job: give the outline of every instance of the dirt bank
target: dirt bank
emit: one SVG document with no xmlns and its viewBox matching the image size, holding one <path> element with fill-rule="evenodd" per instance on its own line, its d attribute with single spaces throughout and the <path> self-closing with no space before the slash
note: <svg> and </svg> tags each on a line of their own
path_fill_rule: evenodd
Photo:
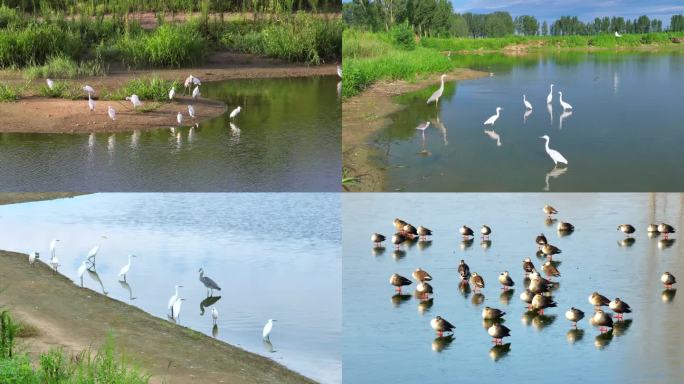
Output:
<svg viewBox="0 0 684 384">
<path fill-rule="evenodd" d="M 33 201 L 50 200 L 54 199 L 75 197 L 82 194 L 78 193 L 68 192 L 40 192 L 18 193 L 14 193 L 4 192 L 0 194 L 0 205 L 20 203 Z"/>
<path fill-rule="evenodd" d="M 46 98 L 38 96 L 38 91 L 44 83 L 44 78 L 30 81 L 22 99 L 9 103 L 0 103 L 0 132 L 29 132 L 52 133 L 129 131 L 141 129 L 177 126 L 176 115 L 182 111 L 186 118 L 185 124 L 189 125 L 193 123 L 187 116 L 187 105 L 191 103 L 189 98 L 181 98 L 172 103 L 164 103 L 156 110 L 144 113 L 135 113 L 128 102 L 96 100 L 96 113 L 89 113 L 86 100 L 70 100 Z M 132 79 L 158 76 L 163 79 L 183 81 L 190 73 L 205 82 L 249 78 L 299 77 L 336 74 L 336 65 L 309 66 L 287 63 L 280 60 L 258 57 L 253 55 L 219 52 L 212 55 L 203 66 L 182 69 L 122 70 L 113 71 L 104 76 L 75 79 L 65 79 L 76 84 L 89 84 L 97 90 L 107 89 L 114 90 Z M 199 118 L 196 122 L 223 114 L 227 108 L 223 103 L 205 99 L 193 102 Z M 0 71 L 0 81 L 15 86 L 27 84 L 18 71 Z M 117 111 L 117 122 L 112 122 L 107 115 L 107 105 L 112 105 Z"/>
<path fill-rule="evenodd" d="M 377 133 L 389 123 L 388 116 L 400 110 L 403 106 L 394 100 L 394 96 L 415 91 L 429 86 L 438 85 L 437 75 L 415 82 L 400 81 L 386 82 L 378 82 L 362 93 L 343 102 L 342 107 L 342 120 L 343 124 L 342 137 L 343 166 L 346 172 L 346 176 L 356 178 L 358 182 L 344 186 L 345 191 L 364 192 L 375 192 L 384 191 L 384 176 L 386 160 L 386 156 L 376 144 L 374 140 Z M 488 73 L 467 69 L 458 69 L 448 73 L 447 81 L 453 81 L 473 79 L 486 76 Z"/>
<path fill-rule="evenodd" d="M 125 352 L 128 359 L 139 366 L 141 370 L 152 375 L 151 383 L 179 384 L 184 383 L 255 383 L 312 383 L 314 382 L 268 359 L 152 316 L 134 307 L 99 294 L 87 288 L 80 288 L 64 276 L 54 273 L 45 263 L 39 262 L 30 267 L 26 255 L 12 252 L 0 251 L 0 305 L 12 311 L 19 321 L 37 327 L 37 335 L 20 340 L 33 358 L 52 347 L 61 346 L 72 352 L 80 351 L 90 346 L 98 347 L 110 330 L 114 335 L 118 348 Z"/>
</svg>

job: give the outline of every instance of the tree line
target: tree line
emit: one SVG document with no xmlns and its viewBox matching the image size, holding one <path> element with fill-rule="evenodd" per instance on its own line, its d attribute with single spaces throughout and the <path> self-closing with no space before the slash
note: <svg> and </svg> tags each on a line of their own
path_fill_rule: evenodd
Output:
<svg viewBox="0 0 684 384">
<path fill-rule="evenodd" d="M 540 24 L 536 17 L 529 15 L 522 15 L 514 18 L 507 12 L 495 12 L 487 14 L 465 13 L 454 13 L 451 2 L 447 0 L 354 0 L 342 5 L 343 17 L 347 25 L 374 31 L 388 31 L 397 25 L 403 24 L 411 27 L 416 35 L 426 37 L 498 37 L 515 34 L 532 36 L 537 35 L 590 35 L 602 33 L 638 33 L 663 32 L 663 25 L 661 20 L 644 15 L 632 20 L 621 17 L 599 17 L 585 23 L 574 16 L 563 16 L 549 24 L 545 20 Z M 671 16 L 669 31 L 684 31 L 684 14 Z"/>
</svg>

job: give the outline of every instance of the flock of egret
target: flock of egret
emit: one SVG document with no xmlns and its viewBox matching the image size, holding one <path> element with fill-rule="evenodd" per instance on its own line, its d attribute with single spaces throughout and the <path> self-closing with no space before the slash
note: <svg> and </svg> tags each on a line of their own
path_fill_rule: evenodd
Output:
<svg viewBox="0 0 684 384">
<path fill-rule="evenodd" d="M 562 164 L 567 165 L 568 161 L 559 151 L 549 148 L 549 143 L 550 139 L 548 135 L 543 135 L 540 138 L 545 140 L 545 150 L 555 165 Z M 427 100 L 427 104 L 434 103 L 436 107 L 443 94 L 445 82 L 446 74 L 440 75 L 440 86 Z M 563 119 L 570 115 L 573 109 L 572 105 L 563 99 L 562 91 L 558 91 L 559 101 L 565 116 L 561 116 L 560 124 L 562 125 Z M 497 107 L 494 114 L 485 120 L 483 125 L 487 126 L 494 127 L 497 121 L 501 116 L 502 107 Z M 523 94 L 523 105 L 526 111 L 524 117 L 525 121 L 531 113 L 533 109 L 531 102 L 527 99 L 525 94 Z M 546 100 L 550 112 L 553 101 L 553 90 L 554 84 L 550 84 L 550 90 Z M 485 134 L 496 140 L 499 147 L 501 144 L 500 136 L 492 130 L 485 130 Z M 429 122 L 419 124 L 415 129 L 421 130 L 424 138 L 424 132 L 429 126 Z"/>
<path fill-rule="evenodd" d="M 559 284 L 551 279 L 562 276 L 558 268 L 559 262 L 554 256 L 562 253 L 561 249 L 549 243 L 543 232 L 535 238 L 538 256 L 547 259 L 540 268 L 547 278 L 542 277 L 529 256 L 522 261 L 522 268 L 524 272 L 524 287 L 520 299 L 526 304 L 528 313 L 543 315 L 544 310 L 558 306 L 552 295 L 553 290 L 558 289 Z M 588 302 L 593 306 L 594 312 L 589 318 L 590 325 L 599 327 L 599 333 L 610 332 L 622 322 L 625 314 L 632 312 L 631 306 L 617 296 L 612 301 L 594 290 L 588 298 Z M 434 291 L 430 282 L 434 279 L 428 272 L 419 267 L 412 274 L 413 280 L 396 273 L 390 275 L 389 282 L 400 295 L 403 287 L 416 283 L 415 295 L 421 302 L 430 301 Z M 397 250 L 405 243 L 431 241 L 432 231 L 424 226 L 415 227 L 407 222 L 398 218 L 392 222 L 396 231 L 391 237 L 391 241 Z M 503 338 L 510 336 L 511 330 L 501 323 L 507 312 L 486 306 L 481 313 L 485 328 L 497 346 L 501 346 Z M 472 271 L 463 259 L 457 266 L 460 281 L 459 289 L 464 292 L 470 291 L 471 285 L 476 293 L 485 288 L 485 277 Z M 441 339 L 444 333 L 453 333 L 456 325 L 440 316 L 436 316 L 430 322 L 431 327 Z M 669 224 L 650 224 L 646 229 L 650 237 L 663 236 L 666 241 L 673 241 L 668 237 L 677 231 Z M 675 295 L 672 287 L 676 282 L 675 275 L 665 271 L 659 278 L 665 289 L 663 297 L 670 293 L 668 301 Z M 577 323 L 585 317 L 585 313 L 575 304 L 565 312 L 565 318 L 573 324 L 573 329 L 577 329 Z M 516 285 L 508 271 L 502 271 L 497 279 L 503 291 L 507 291 Z M 621 224 L 617 227 L 633 244 L 636 229 L 632 224 Z M 471 242 L 476 235 L 472 229 L 464 225 L 458 231 L 464 242 Z M 576 228 L 568 222 L 559 221 L 557 229 L 561 235 L 571 234 Z M 382 244 L 387 238 L 379 233 L 372 233 L 371 238 L 374 248 L 383 250 Z M 485 247 L 493 230 L 484 224 L 479 230 Z M 555 221 L 552 217 L 559 212 L 547 204 L 542 209 L 548 221 Z M 616 313 L 613 318 L 604 306 Z"/>
<path fill-rule="evenodd" d="M 101 285 L 103 293 L 107 294 L 97 273 L 96 268 L 96 257 L 100 247 L 96 244 L 88 253 L 86 257 L 81 263 L 77 271 L 81 287 L 83 287 L 83 276 L 87 272 Z M 168 300 L 167 307 L 170 312 L 169 319 L 174 322 L 178 321 L 181 310 L 182 304 L 186 299 L 181 296 L 179 289 L 184 287 L 181 285 L 175 285 L 174 290 L 174 294 Z M 207 296 L 205 302 L 215 303 L 221 296 L 213 297 L 214 291 L 221 291 L 221 287 L 211 278 L 205 275 L 203 268 L 198 270 L 199 276 L 199 281 L 204 285 L 207 290 Z M 59 239 L 53 239 L 50 243 L 50 259 L 48 264 L 53 270 L 56 273 L 61 265 L 57 256 L 57 246 L 60 241 Z M 128 256 L 128 262 L 120 270 L 118 274 L 120 284 L 128 286 L 126 278 L 130 271 L 132 264 L 132 259 L 137 257 L 132 254 Z M 264 341 L 270 341 L 270 335 L 273 329 L 273 323 L 276 319 L 269 319 L 263 328 L 262 333 L 262 337 Z M 219 313 L 216 307 L 211 306 L 211 315 L 214 326 L 211 333 L 216 337 L 218 331 L 217 324 Z M 31 252 L 28 256 L 28 261 L 32 265 L 41 258 L 39 252 Z M 201 306 L 203 314 L 204 313 L 204 301 Z M 134 299 L 131 292 L 131 299 Z"/>
<path fill-rule="evenodd" d="M 189 75 L 184 82 L 184 86 L 185 90 L 184 94 L 192 89 L 191 96 L 193 100 L 198 100 L 201 95 L 200 88 L 201 84 L 201 80 L 193 75 Z M 95 93 L 95 89 L 91 85 L 86 85 L 81 89 L 88 94 L 88 109 L 94 113 L 96 104 L 92 97 Z M 137 94 L 133 94 L 125 98 L 126 101 L 130 101 L 134 110 L 143 105 L 140 98 Z M 110 119 L 115 122 L 117 118 L 117 110 L 108 104 L 107 113 Z M 188 104 L 187 109 L 188 116 L 193 119 L 197 117 L 193 104 Z M 237 106 L 229 115 L 230 119 L 235 119 L 242 109 L 241 106 Z M 175 118 L 180 128 L 184 120 L 183 112 L 179 111 Z M 176 96 L 176 91 L 174 86 L 168 92 L 169 101 L 174 101 Z M 49 89 L 54 89 L 55 84 L 53 80 L 48 78 L 46 82 Z"/>
</svg>

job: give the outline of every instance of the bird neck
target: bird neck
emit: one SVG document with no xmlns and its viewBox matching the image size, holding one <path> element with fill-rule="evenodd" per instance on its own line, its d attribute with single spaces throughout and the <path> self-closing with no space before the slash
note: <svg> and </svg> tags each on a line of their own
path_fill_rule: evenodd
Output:
<svg viewBox="0 0 684 384">
<path fill-rule="evenodd" d="M 549 140 L 550 142 L 549 138 L 545 138 L 545 148 L 548 153 L 549 150 Z"/>
</svg>

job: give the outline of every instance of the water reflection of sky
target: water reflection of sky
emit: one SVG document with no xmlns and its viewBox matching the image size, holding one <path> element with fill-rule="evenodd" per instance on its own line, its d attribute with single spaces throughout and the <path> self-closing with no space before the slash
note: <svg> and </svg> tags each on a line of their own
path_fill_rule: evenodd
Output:
<svg viewBox="0 0 684 384">
<path fill-rule="evenodd" d="M 345 379 L 355 383 L 378 382 L 410 383 L 428 381 L 432 383 L 473 382 L 485 383 L 522 382 L 534 377 L 541 381 L 565 382 L 678 382 L 684 380 L 681 317 L 684 313 L 684 306 L 677 296 L 664 295 L 660 277 L 665 270 L 684 276 L 681 239 L 669 244 L 659 238 L 648 239 L 645 229 L 649 222 L 665 221 L 684 229 L 681 194 L 432 194 L 345 194 L 343 218 L 344 339 L 343 354 Z M 534 237 L 542 232 L 564 252 L 555 258 L 560 262 L 560 287 L 553 293 L 559 307 L 546 310 L 546 317 L 526 316 L 521 299 L 522 259 L 530 256 L 538 269 L 543 262 L 535 256 Z M 611 336 L 601 336 L 584 318 L 579 325 L 580 331 L 571 331 L 571 323 L 564 318 L 565 311 L 573 305 L 591 315 L 592 309 L 586 299 L 594 289 L 612 298 L 618 296 L 630 304 L 634 310 Z M 389 235 L 393 232 L 392 221 L 396 216 L 418 225 L 425 225 L 435 232 L 433 243 L 402 247 L 404 253 L 394 253 L 389 242 L 384 252 L 373 252 L 369 235 L 375 231 Z M 406 292 L 408 296 L 397 298 L 388 282 L 389 275 L 396 272 L 408 277 L 418 266 L 433 274 L 433 301 L 420 302 L 412 295 L 415 283 Z M 507 312 L 505 325 L 511 329 L 512 336 L 504 340 L 510 346 L 494 348 L 482 324 L 481 311 L 484 306 L 499 308 Z M 459 291 L 456 267 L 461 258 L 485 278 L 486 286 L 482 296 Z M 477 231 L 485 223 L 492 227 L 491 244 L 485 249 L 477 237 L 469 248 L 463 246 L 457 229 L 465 223 Z M 558 218 L 573 223 L 578 230 L 563 238 L 555 231 L 555 223 L 548 227 L 541 209 L 546 202 L 560 210 Z M 436 315 L 442 315 L 456 326 L 455 339 L 437 339 L 428 322 Z M 496 277 L 507 269 L 517 284 L 510 298 L 500 288 Z M 638 230 L 630 247 L 616 226 L 625 222 L 633 224 Z"/>
<path fill-rule="evenodd" d="M 201 315 L 200 303 L 206 298 L 206 290 L 197 278 L 200 267 L 222 287 L 221 298 L 213 305 L 219 310 L 218 338 L 273 359 L 303 374 L 325 382 L 341 382 L 340 354 L 341 332 L 339 219 L 340 211 L 339 197 L 331 194 L 242 194 L 94 194 L 68 199 L 0 206 L 0 227 L 4 234 L 1 248 L 21 252 L 39 251 L 43 260 L 49 260 L 49 241 L 54 238 L 60 239 L 56 252 L 62 265 L 59 271 L 78 283 L 77 270 L 90 248 L 99 243 L 101 247 L 96 260 L 97 272 L 109 296 L 141 308 L 158 317 L 167 318 L 166 304 L 176 284 L 184 285 L 180 295 L 186 298 L 178 322 L 207 334 L 212 335 L 212 321 L 209 308 Z M 271 338 L 275 352 L 270 352 L 261 339 L 261 329 L 269 318 L 278 319 Z M 127 263 L 127 254 L 135 254 L 127 280 L 131 290 L 118 282 L 117 272 Z M 86 286 L 101 292 L 102 287 L 87 274 L 83 279 Z"/>
</svg>

